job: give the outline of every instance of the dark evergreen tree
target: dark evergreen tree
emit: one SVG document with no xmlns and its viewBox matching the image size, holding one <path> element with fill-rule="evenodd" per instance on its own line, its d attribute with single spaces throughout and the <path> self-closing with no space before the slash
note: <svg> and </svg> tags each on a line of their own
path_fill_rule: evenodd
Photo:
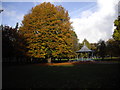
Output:
<svg viewBox="0 0 120 90">
<path fill-rule="evenodd" d="M 13 57 L 14 59 L 15 57 L 17 62 L 17 58 L 25 57 L 26 55 L 25 54 L 26 46 L 25 48 L 25 43 L 23 35 L 19 33 L 18 28 L 18 23 L 16 24 L 16 28 L 14 28 L 7 26 L 2 26 L 2 55 L 3 61 L 5 57 L 6 58 L 10 60 L 11 59 L 12 61 Z"/>
<path fill-rule="evenodd" d="M 105 41 L 101 40 L 100 40 L 97 47 L 98 54 L 102 59 L 103 61 L 106 55 L 106 46 Z"/>
</svg>

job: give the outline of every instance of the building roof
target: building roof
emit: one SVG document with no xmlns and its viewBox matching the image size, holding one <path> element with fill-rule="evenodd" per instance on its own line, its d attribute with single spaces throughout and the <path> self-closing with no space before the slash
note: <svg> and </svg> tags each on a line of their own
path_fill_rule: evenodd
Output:
<svg viewBox="0 0 120 90">
<path fill-rule="evenodd" d="M 82 48 L 78 51 L 76 51 L 76 53 L 87 52 L 92 52 L 92 50 L 91 50 L 84 44 Z"/>
</svg>

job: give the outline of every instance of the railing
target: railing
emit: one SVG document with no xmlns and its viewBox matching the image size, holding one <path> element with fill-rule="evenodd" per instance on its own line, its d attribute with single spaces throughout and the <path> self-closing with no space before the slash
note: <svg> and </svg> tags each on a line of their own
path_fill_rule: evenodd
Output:
<svg viewBox="0 0 120 90">
<path fill-rule="evenodd" d="M 81 61 L 89 61 L 94 59 L 91 58 L 79 58 L 76 60 Z"/>
</svg>

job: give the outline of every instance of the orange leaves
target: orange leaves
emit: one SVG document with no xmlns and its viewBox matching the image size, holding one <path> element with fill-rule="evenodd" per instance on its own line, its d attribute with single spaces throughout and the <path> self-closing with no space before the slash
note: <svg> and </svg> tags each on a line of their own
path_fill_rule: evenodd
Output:
<svg viewBox="0 0 120 90">
<path fill-rule="evenodd" d="M 26 37 L 27 45 L 28 43 L 27 49 L 28 47 L 28 52 L 27 52 L 30 56 L 40 58 L 44 58 L 49 56 L 54 57 L 60 57 L 61 54 L 61 57 L 65 55 L 64 54 L 67 56 L 71 55 L 72 52 L 75 52 L 70 49 L 73 48 L 73 32 L 71 32 L 72 29 L 70 19 L 68 15 L 68 12 L 61 6 L 54 6 L 53 4 L 49 3 L 40 3 L 42 4 L 35 6 L 37 7 L 32 8 L 31 12 L 28 14 L 24 16 L 24 20 L 22 21 L 23 25 L 20 29 L 20 32 Z M 75 37 L 74 39 L 76 39 Z"/>
</svg>

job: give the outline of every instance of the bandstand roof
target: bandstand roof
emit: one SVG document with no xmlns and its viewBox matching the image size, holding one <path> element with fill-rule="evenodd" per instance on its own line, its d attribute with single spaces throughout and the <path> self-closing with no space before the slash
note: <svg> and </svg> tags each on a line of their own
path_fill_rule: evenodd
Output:
<svg viewBox="0 0 120 90">
<path fill-rule="evenodd" d="M 90 50 L 84 43 L 84 46 L 78 51 L 75 52 L 77 53 L 88 52 L 92 52 L 92 50 Z"/>
</svg>

